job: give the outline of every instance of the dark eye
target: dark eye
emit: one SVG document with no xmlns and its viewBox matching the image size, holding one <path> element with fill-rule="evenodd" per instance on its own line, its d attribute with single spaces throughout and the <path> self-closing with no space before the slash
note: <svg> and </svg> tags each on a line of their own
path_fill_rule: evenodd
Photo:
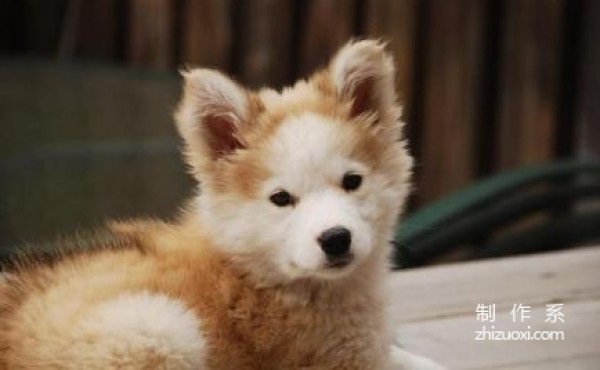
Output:
<svg viewBox="0 0 600 370">
<path fill-rule="evenodd" d="M 358 174 L 349 172 L 351 173 L 346 173 L 343 177 L 341 186 L 344 190 L 349 191 L 353 191 L 359 188 L 362 182 L 362 176 Z"/>
<path fill-rule="evenodd" d="M 289 193 L 288 192 L 283 190 L 279 190 L 272 194 L 269 199 L 274 204 L 280 207 L 284 207 L 293 204 L 294 200 L 293 196 Z"/>
</svg>

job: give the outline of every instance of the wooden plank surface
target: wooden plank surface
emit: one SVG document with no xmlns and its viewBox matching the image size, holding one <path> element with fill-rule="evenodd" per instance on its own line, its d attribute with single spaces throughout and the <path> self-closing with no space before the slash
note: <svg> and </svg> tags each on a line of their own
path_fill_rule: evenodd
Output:
<svg viewBox="0 0 600 370">
<path fill-rule="evenodd" d="M 475 176 L 477 155 L 473 144 L 477 136 L 477 109 L 480 96 L 479 86 L 483 39 L 482 35 L 485 21 L 485 2 L 477 0 L 459 0 L 455 1 L 431 0 L 427 9 L 429 35 L 425 41 L 425 73 L 422 121 L 417 123 L 422 127 L 421 140 L 416 170 L 418 182 L 417 197 L 421 203 L 432 201 L 471 182 Z"/>
<path fill-rule="evenodd" d="M 147 66 L 161 69 L 165 69 L 172 65 L 174 58 L 175 42 L 174 44 L 175 18 L 175 8 L 176 2 L 169 0 L 130 0 L 129 5 L 129 35 L 127 51 L 128 59 L 133 65 Z"/>
<path fill-rule="evenodd" d="M 499 98 L 498 130 L 496 136 L 497 157 L 496 164 L 498 168 L 503 169 L 546 161 L 555 156 L 559 90 L 561 63 L 563 12 L 563 0 L 506 0 L 505 5 L 504 43 Z"/>
<path fill-rule="evenodd" d="M 52 56 L 56 55 L 60 41 L 63 27 L 63 22 L 67 4 L 67 0 L 48 0 L 44 1 L 32 0 L 22 0 L 19 4 L 22 20 L 19 26 L 21 41 L 26 52 L 30 54 L 48 54 Z"/>
<path fill-rule="evenodd" d="M 0 50 L 4 53 L 15 53 L 22 47 L 20 38 L 21 36 L 21 29 L 22 25 L 20 24 L 22 19 L 21 3 L 17 0 L 5 0 L 0 2 Z"/>
<path fill-rule="evenodd" d="M 544 254 L 467 263 L 400 272 L 395 275 L 392 282 L 395 294 L 394 304 L 398 325 L 398 340 L 407 350 L 428 356 L 453 369 L 598 369 L 600 364 L 600 247 L 571 250 Z M 475 341 L 476 331 L 481 330 L 483 324 L 489 330 L 529 330 L 556 330 L 564 332 L 564 340 L 544 341 Z M 546 303 L 563 303 L 564 323 L 545 323 Z M 477 304 L 496 304 L 496 321 L 492 323 L 483 323 L 477 320 L 476 311 Z M 524 322 L 513 322 L 510 313 L 515 303 L 532 306 L 531 319 Z"/>
<path fill-rule="evenodd" d="M 292 39 L 293 25 L 293 15 L 294 5 L 292 0 L 248 0 L 238 4 L 242 16 L 239 18 L 240 42 L 236 69 L 242 82 L 253 88 L 268 87 L 280 87 L 284 84 L 292 84 L 293 72 L 293 64 L 292 57 L 294 44 Z"/>
<path fill-rule="evenodd" d="M 193 66 L 214 67 L 227 70 L 230 66 L 232 39 L 231 1 L 227 0 L 184 0 L 181 12 L 181 32 L 182 54 L 180 58 L 183 64 Z"/>
<path fill-rule="evenodd" d="M 404 105 L 409 105 L 411 96 L 411 84 L 413 81 L 413 69 L 415 41 L 417 9 L 417 0 L 372 0 L 367 3 L 368 8 L 365 14 L 366 18 L 365 21 L 366 35 L 371 38 L 380 38 L 389 42 L 389 50 L 394 56 L 397 73 L 396 76 L 396 82 L 400 98 Z"/>
<path fill-rule="evenodd" d="M 416 139 L 414 133 L 417 128 L 408 118 L 412 117 L 414 93 L 414 86 L 416 69 L 415 64 L 416 39 L 417 35 L 418 0 L 372 0 L 367 2 L 367 8 L 364 14 L 364 20 L 365 34 L 370 38 L 380 38 L 389 43 L 388 48 L 394 57 L 396 72 L 396 86 L 399 99 L 403 107 L 403 115 L 408 124 L 405 132 L 409 140 Z M 416 143 L 411 141 L 411 150 L 415 149 Z"/>
<path fill-rule="evenodd" d="M 353 36 L 382 37 L 388 39 L 396 58 L 398 87 L 408 121 L 407 132 L 416 161 L 416 205 L 429 203 L 473 181 L 478 175 L 489 174 L 504 169 L 553 159 L 560 155 L 574 154 L 582 158 L 598 158 L 598 106 L 594 68 L 597 20 L 596 2 L 589 0 L 423 0 L 138 0 L 6 0 L 0 3 L 0 48 L 2 53 L 51 57 L 96 59 L 161 69 L 175 69 L 185 64 L 216 67 L 232 73 L 251 88 L 266 85 L 280 87 L 325 65 L 338 48 Z M 569 8 L 577 8 L 582 3 L 585 21 L 571 24 L 574 32 L 567 32 Z M 579 39 L 570 36 L 583 34 L 583 59 L 563 44 Z M 573 69 L 583 68 L 579 82 L 572 82 L 567 73 L 569 62 Z M 572 121 L 567 113 L 572 105 L 579 116 Z M 572 95 L 566 84 L 579 92 Z"/>
<path fill-rule="evenodd" d="M 96 58 L 102 60 L 107 60 L 121 58 L 121 54 L 123 31 L 119 13 L 121 9 L 120 0 L 97 0 L 93 1 L 80 1 L 79 13 L 77 17 L 75 52 L 76 55 L 88 58 Z"/>
<path fill-rule="evenodd" d="M 299 37 L 300 41 L 299 50 L 298 72 L 299 76 L 305 76 L 309 73 L 313 72 L 316 68 L 325 67 L 330 58 L 334 55 L 338 48 L 345 44 L 355 33 L 354 22 L 356 10 L 356 2 L 349 0 L 310 0 L 303 3 L 306 7 L 301 31 Z"/>
<path fill-rule="evenodd" d="M 579 84 L 580 88 L 579 94 L 580 98 L 579 103 L 576 108 L 577 112 L 577 125 L 575 141 L 575 149 L 577 157 L 583 160 L 596 160 L 600 159 L 600 103 L 600 68 L 597 68 L 600 64 L 600 2 L 593 0 L 585 0 L 585 6 L 583 40 L 583 51 L 582 71 Z"/>
</svg>

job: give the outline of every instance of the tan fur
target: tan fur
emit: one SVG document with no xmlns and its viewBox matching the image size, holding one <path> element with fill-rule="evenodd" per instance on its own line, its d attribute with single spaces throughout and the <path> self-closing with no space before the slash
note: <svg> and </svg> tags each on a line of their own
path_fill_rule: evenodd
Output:
<svg viewBox="0 0 600 370">
<path fill-rule="evenodd" d="M 192 310 L 199 319 L 199 330 L 208 342 L 205 362 L 206 369 L 380 369 L 386 366 L 389 341 L 386 324 L 384 279 L 387 273 L 387 249 L 378 249 L 347 278 L 336 280 L 318 280 L 304 279 L 283 283 L 256 277 L 268 272 L 258 270 L 250 263 L 256 256 L 233 256 L 217 246 L 197 216 L 196 206 L 191 206 L 179 222 L 169 224 L 159 221 L 136 221 L 112 224 L 111 228 L 116 235 L 114 245 L 97 245 L 94 250 L 66 257 L 54 263 L 28 263 L 14 271 L 0 287 L 0 369 L 108 369 L 185 368 L 150 345 L 128 357 L 120 353 L 108 353 L 99 364 L 95 333 L 85 329 L 82 323 L 98 306 L 127 294 L 143 292 L 171 297 Z M 367 106 L 370 102 L 346 96 L 346 91 L 339 92 L 332 79 L 332 73 L 352 73 L 356 71 L 332 71 L 333 65 L 279 94 L 269 90 L 250 92 L 226 82 L 226 88 L 242 92 L 228 100 L 211 100 L 205 97 L 213 87 L 200 86 L 207 72 L 187 72 L 186 90 L 177 114 L 179 129 L 186 141 L 186 156 L 193 173 L 202 183 L 202 197 L 221 193 L 230 202 L 258 197 L 259 185 L 271 176 L 263 162 L 269 154 L 270 142 L 279 125 L 288 118 L 311 112 L 327 117 L 344 129 L 346 154 L 378 171 L 389 173 L 388 186 L 398 188 L 401 199 L 407 194 L 411 163 L 400 140 L 399 110 L 392 90 L 384 110 Z M 237 129 L 236 136 L 223 147 L 210 147 L 214 143 L 197 140 L 196 135 L 205 128 L 197 128 L 192 120 L 203 119 L 224 129 Z M 359 44 L 357 55 L 376 59 L 384 68 L 391 68 L 380 44 Z M 357 89 L 377 89 L 393 71 L 383 70 L 382 76 L 357 76 Z M 402 202 L 399 198 L 398 206 L 381 216 L 382 243 L 387 243 L 387 238 Z M 196 112 L 192 102 L 198 96 L 205 101 L 204 111 Z M 240 104 L 242 98 L 248 98 L 247 104 Z M 226 160 L 215 160 L 226 155 Z"/>
<path fill-rule="evenodd" d="M 334 284 L 321 286 L 308 284 L 274 289 L 257 289 L 239 267 L 205 241 L 193 222 L 188 221 L 179 226 L 155 222 L 118 225 L 114 227 L 126 236 L 122 249 L 81 255 L 63 260 L 53 267 L 37 267 L 35 271 L 25 270 L 5 284 L 2 298 L 0 367 L 6 369 L 41 369 L 92 368 L 90 363 L 73 364 L 70 358 L 61 359 L 59 355 L 48 356 L 47 351 L 63 352 L 82 338 L 66 338 L 64 343 L 50 343 L 71 330 L 68 314 L 84 313 L 100 303 L 128 292 L 143 290 L 153 292 L 166 292 L 181 299 L 194 309 L 202 319 L 203 331 L 209 335 L 212 352 L 208 362 L 210 369 L 289 369 L 317 364 L 316 368 L 363 369 L 372 368 L 377 356 L 357 363 L 351 354 L 362 348 L 344 348 L 345 337 L 332 342 L 332 308 L 338 317 L 360 317 L 362 311 L 371 311 L 378 303 L 375 297 L 353 297 L 339 291 Z M 135 369 L 161 368 L 161 359 L 142 355 Z M 45 309 L 60 307 L 64 312 L 64 321 L 45 322 Z M 374 335 L 369 330 L 352 332 L 352 334 L 368 337 Z M 310 330 L 309 338 L 297 337 L 297 332 Z M 48 363 L 48 357 L 52 357 L 54 362 Z M 302 295 L 293 294 L 302 289 Z M 335 356 L 336 350 L 344 355 Z"/>
</svg>

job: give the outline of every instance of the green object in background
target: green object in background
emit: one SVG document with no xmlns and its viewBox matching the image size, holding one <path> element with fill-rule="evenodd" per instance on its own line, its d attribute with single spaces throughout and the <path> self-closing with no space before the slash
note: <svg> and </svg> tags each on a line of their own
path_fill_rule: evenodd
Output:
<svg viewBox="0 0 600 370">
<path fill-rule="evenodd" d="M 563 161 L 554 163 L 523 168 L 499 174 L 456 193 L 440 201 L 425 207 L 405 219 L 396 231 L 394 242 L 397 246 L 396 264 L 421 264 L 425 260 L 433 257 L 436 252 L 435 248 L 426 250 L 424 240 L 431 239 L 448 229 L 450 224 L 466 214 L 471 213 L 470 217 L 477 219 L 477 209 L 508 197 L 522 189 L 537 183 L 548 183 L 555 182 L 563 178 L 587 174 L 596 175 L 600 174 L 600 163 L 591 162 L 585 163 L 573 161 Z M 475 229 L 472 234 L 478 234 Z M 598 230 L 600 234 L 600 223 Z"/>
</svg>

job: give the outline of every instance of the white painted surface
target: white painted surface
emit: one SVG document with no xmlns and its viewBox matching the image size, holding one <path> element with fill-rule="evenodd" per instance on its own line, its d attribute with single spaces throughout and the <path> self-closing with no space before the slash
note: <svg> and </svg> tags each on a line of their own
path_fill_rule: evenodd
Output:
<svg viewBox="0 0 600 370">
<path fill-rule="evenodd" d="M 398 340 L 409 351 L 427 356 L 453 369 L 600 369 L 600 248 L 585 248 L 553 253 L 458 264 L 398 272 L 393 279 L 395 312 L 399 323 Z M 484 324 L 489 331 L 494 324 L 495 330 L 530 330 L 547 330 L 564 331 L 565 341 L 475 341 L 475 332 L 481 329 Z M 546 323 L 546 303 L 564 303 L 565 323 Z M 492 323 L 477 321 L 476 308 L 478 304 L 496 304 L 496 321 Z M 510 313 L 515 303 L 532 306 L 531 318 L 523 322 L 513 322 Z"/>
</svg>

